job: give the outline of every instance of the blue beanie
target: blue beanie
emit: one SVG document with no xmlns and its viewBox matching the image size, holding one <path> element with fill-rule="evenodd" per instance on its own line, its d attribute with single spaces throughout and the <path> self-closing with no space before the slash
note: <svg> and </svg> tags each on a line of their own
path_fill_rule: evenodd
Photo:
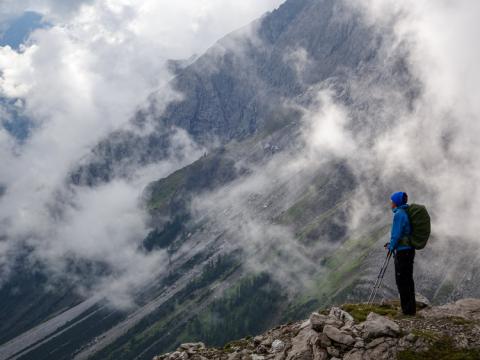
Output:
<svg viewBox="0 0 480 360">
<path fill-rule="evenodd" d="M 406 197 L 404 192 L 396 192 L 391 195 L 391 199 L 395 204 L 398 207 L 405 204 L 406 202 Z"/>
</svg>

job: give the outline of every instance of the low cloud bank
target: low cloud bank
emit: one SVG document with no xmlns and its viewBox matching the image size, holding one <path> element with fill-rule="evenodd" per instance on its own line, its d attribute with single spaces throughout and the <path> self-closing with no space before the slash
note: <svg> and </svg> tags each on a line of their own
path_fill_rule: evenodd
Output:
<svg viewBox="0 0 480 360">
<path fill-rule="evenodd" d="M 31 121 L 30 134 L 21 142 L 4 128 L 0 128 L 0 161 L 2 165 L 0 176 L 0 286 L 9 279 L 11 267 L 25 246 L 29 246 L 31 261 L 41 261 L 53 274 L 67 274 L 75 280 L 75 274 L 64 273 L 75 261 L 105 264 L 108 269 L 93 270 L 94 282 L 86 288 L 77 278 L 79 292 L 104 293 L 115 305 L 124 306 L 129 304 L 132 292 L 164 269 L 166 255 L 162 252 L 147 254 L 139 250 L 139 244 L 148 232 L 144 211 L 138 202 L 144 188 L 149 182 L 165 176 L 201 156 L 204 151 L 179 129 L 173 139 L 172 154 L 162 162 L 145 167 L 134 168 L 127 178 L 93 188 L 76 187 L 66 183 L 69 172 L 99 141 L 115 130 L 131 128 L 130 121 L 136 110 L 155 90 L 157 110 L 160 114 L 167 102 L 180 96 L 167 86 L 172 77 L 166 60 L 187 58 L 203 52 L 223 35 L 247 23 L 281 3 L 277 0 L 240 2 L 211 0 L 174 3 L 170 1 L 44 1 L 4 1 L 0 6 L 0 23 L 4 24 L 26 11 L 34 11 L 43 15 L 50 27 L 35 30 L 17 51 L 8 46 L 0 47 L 0 96 L 14 102 L 18 113 Z"/>
</svg>

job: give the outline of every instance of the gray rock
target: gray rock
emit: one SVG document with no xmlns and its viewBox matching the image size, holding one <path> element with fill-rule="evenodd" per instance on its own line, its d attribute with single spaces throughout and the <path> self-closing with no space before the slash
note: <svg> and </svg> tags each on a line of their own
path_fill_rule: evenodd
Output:
<svg viewBox="0 0 480 360">
<path fill-rule="evenodd" d="M 368 315 L 367 319 L 363 324 L 363 334 L 365 338 L 375 338 L 385 336 L 397 336 L 400 332 L 400 328 L 398 324 L 391 320 L 385 317 L 372 312 Z"/>
<path fill-rule="evenodd" d="M 193 350 L 197 351 L 195 350 L 205 349 L 205 344 L 201 342 L 196 342 L 198 343 L 186 343 L 182 344 L 178 347 L 177 351 Z"/>
<path fill-rule="evenodd" d="M 310 344 L 318 337 L 317 333 L 309 327 L 306 327 L 299 332 L 292 340 L 292 346 L 285 360 L 311 360 L 313 356 L 312 348 Z"/>
<path fill-rule="evenodd" d="M 251 355 L 251 360 L 263 360 L 266 358 L 262 355 L 254 354 Z"/>
<path fill-rule="evenodd" d="M 168 358 L 171 359 L 176 359 L 180 357 L 181 353 L 180 351 L 176 351 L 172 353 L 171 353 Z"/>
<path fill-rule="evenodd" d="M 332 356 L 335 357 L 339 357 L 340 355 L 340 351 L 334 347 L 330 346 L 331 347 L 327 347 L 327 353 Z"/>
<path fill-rule="evenodd" d="M 370 349 L 375 347 L 382 343 L 384 343 L 386 339 L 384 337 L 380 337 L 373 340 L 369 343 L 366 346 L 367 349 Z"/>
<path fill-rule="evenodd" d="M 241 360 L 243 355 L 239 352 L 234 352 L 236 353 L 233 353 L 228 356 L 228 360 Z"/>
<path fill-rule="evenodd" d="M 332 307 L 329 314 L 330 317 L 335 318 L 345 323 L 345 322 L 349 322 L 353 323 L 354 322 L 354 318 L 347 312 L 337 307 Z"/>
<path fill-rule="evenodd" d="M 310 322 L 312 329 L 316 330 L 316 331 L 320 332 L 322 331 L 325 324 L 328 319 L 328 317 L 324 315 L 315 312 L 310 315 Z"/>
<path fill-rule="evenodd" d="M 337 328 L 340 328 L 344 326 L 343 322 L 342 322 L 339 320 L 331 318 L 330 318 L 326 320 L 325 325 L 329 325 L 333 326 Z"/>
<path fill-rule="evenodd" d="M 281 340 L 277 339 L 273 341 L 271 346 L 271 350 L 273 353 L 277 353 L 283 351 L 285 348 L 285 343 Z"/>
<path fill-rule="evenodd" d="M 394 358 L 394 356 L 390 350 L 389 352 L 389 347 L 387 343 L 382 343 L 376 347 L 365 351 L 363 358 L 367 360 L 371 359 L 372 360 L 389 360 L 393 358 Z"/>
<path fill-rule="evenodd" d="M 332 340 L 338 343 L 346 345 L 353 345 L 355 341 L 353 337 L 341 331 L 335 327 L 330 325 L 325 325 L 323 332 L 325 334 Z"/>
<path fill-rule="evenodd" d="M 360 350 L 354 349 L 349 352 L 344 356 L 343 360 L 363 360 L 363 358 L 364 350 Z"/>
<path fill-rule="evenodd" d="M 405 336 L 405 340 L 409 342 L 414 342 L 416 340 L 417 336 L 412 333 L 409 333 L 409 334 Z"/>
<path fill-rule="evenodd" d="M 315 346 L 321 348 L 327 348 L 327 347 L 332 345 L 332 341 L 330 339 L 326 334 L 322 333 L 321 333 L 315 338 L 311 338 L 311 345 L 315 347 Z"/>
<path fill-rule="evenodd" d="M 328 354 L 326 350 L 321 348 L 315 347 L 314 346 L 312 350 L 313 352 L 313 360 L 327 360 L 328 358 Z"/>
<path fill-rule="evenodd" d="M 421 294 L 416 292 L 415 297 L 417 304 L 417 306 L 420 305 L 419 307 L 421 308 L 430 307 L 431 305 L 430 301 L 424 296 Z"/>
<path fill-rule="evenodd" d="M 357 340 L 354 345 L 355 348 L 361 348 L 365 347 L 365 344 L 363 340 Z"/>
<path fill-rule="evenodd" d="M 307 320 L 301 323 L 299 328 L 300 330 L 308 327 L 311 325 L 310 322 L 310 320 Z"/>
<path fill-rule="evenodd" d="M 450 316 L 462 317 L 466 319 L 473 320 L 480 320 L 480 299 L 474 299 L 468 298 L 459 300 L 454 303 L 425 309 L 421 312 L 424 317 L 431 318 L 440 318 Z"/>
<path fill-rule="evenodd" d="M 254 344 L 257 345 L 261 343 L 263 343 L 261 342 L 265 339 L 261 336 L 255 336 L 253 339 Z"/>
<path fill-rule="evenodd" d="M 275 339 L 272 335 L 270 335 L 263 339 L 263 341 L 259 344 L 267 347 L 270 347 L 272 343 Z"/>
<path fill-rule="evenodd" d="M 269 347 L 268 347 L 264 345 L 260 344 L 256 349 L 256 353 L 261 354 L 267 354 L 269 351 Z"/>
</svg>

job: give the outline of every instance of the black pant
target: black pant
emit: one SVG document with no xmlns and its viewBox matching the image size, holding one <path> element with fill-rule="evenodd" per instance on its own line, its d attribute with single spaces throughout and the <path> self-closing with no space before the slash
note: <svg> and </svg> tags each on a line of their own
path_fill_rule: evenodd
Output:
<svg viewBox="0 0 480 360">
<path fill-rule="evenodd" d="M 416 311 L 416 307 L 415 292 L 413 276 L 413 268 L 415 253 L 415 249 L 398 251 L 396 252 L 395 259 L 395 274 L 397 287 L 400 295 L 401 306 L 403 314 L 408 315 L 415 315 Z"/>
</svg>

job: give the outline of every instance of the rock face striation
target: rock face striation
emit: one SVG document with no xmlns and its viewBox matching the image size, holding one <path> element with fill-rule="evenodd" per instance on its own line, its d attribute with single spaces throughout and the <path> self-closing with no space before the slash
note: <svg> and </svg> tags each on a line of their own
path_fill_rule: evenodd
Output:
<svg viewBox="0 0 480 360">
<path fill-rule="evenodd" d="M 433 358 L 480 359 L 480 299 L 464 299 L 451 304 L 434 307 L 427 306 L 414 317 L 407 317 L 392 314 L 399 309 L 395 302 L 378 305 L 367 306 L 363 304 L 349 306 L 355 317 L 338 307 L 331 308 L 329 312 L 313 312 L 308 320 L 291 323 L 277 327 L 259 336 L 249 337 L 229 343 L 223 348 L 208 348 L 202 343 L 189 343 L 180 345 L 176 351 L 156 357 L 152 360 L 184 360 L 188 359 L 201 360 L 211 359 L 226 360 L 265 360 L 269 359 L 282 360 L 335 360 L 428 359 Z M 363 322 L 359 313 L 372 310 Z M 378 313 L 389 314 L 385 316 Z"/>
</svg>

